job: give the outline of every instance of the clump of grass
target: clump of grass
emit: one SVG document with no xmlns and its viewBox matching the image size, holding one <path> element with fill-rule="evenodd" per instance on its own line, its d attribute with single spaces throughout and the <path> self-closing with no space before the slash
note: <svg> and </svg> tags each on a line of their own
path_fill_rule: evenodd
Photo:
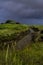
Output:
<svg viewBox="0 0 43 65">
<path fill-rule="evenodd" d="M 9 48 L 7 47 L 7 49 L 2 51 L 2 53 L 0 53 L 1 55 L 0 55 L 2 58 L 1 58 L 2 63 L 0 63 L 1 65 L 2 63 L 4 64 L 4 63 L 7 63 L 5 65 L 43 65 L 43 43 L 34 43 L 27 46 L 26 48 L 20 51 L 19 50 L 17 51 L 14 45 L 12 45 L 12 48 Z M 1 49 L 0 52 L 1 52 Z M 4 62 L 3 62 L 4 59 Z M 4 54 L 2 55 L 2 54 Z M 13 46 L 14 46 L 14 47 Z M 3 56 L 3 57 L 2 56 Z"/>
</svg>

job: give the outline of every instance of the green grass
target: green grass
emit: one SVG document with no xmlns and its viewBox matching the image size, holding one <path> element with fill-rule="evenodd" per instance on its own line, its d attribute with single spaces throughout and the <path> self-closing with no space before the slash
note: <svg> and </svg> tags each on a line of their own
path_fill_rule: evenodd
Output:
<svg viewBox="0 0 43 65">
<path fill-rule="evenodd" d="M 7 65 L 43 65 L 43 43 L 32 43 L 34 44 L 29 44 L 28 47 L 27 45 L 25 49 L 24 47 L 24 49 L 20 51 L 16 51 L 16 49 L 12 47 L 10 50 L 8 46 L 6 50 L 3 49 L 3 51 L 0 51 L 1 52 L 0 55 L 0 65 L 4 65 L 2 64 Z M 2 56 L 2 54 L 3 54 L 3 55 Z"/>
<path fill-rule="evenodd" d="M 40 29 L 38 30 L 43 30 L 43 25 L 34 25 L 36 27 Z"/>
<path fill-rule="evenodd" d="M 19 24 L 0 24 L 0 35 L 3 34 L 3 35 L 6 34 L 4 35 L 8 34 L 12 34 L 18 32 L 16 33 L 27 30 L 28 28 L 28 26 L 27 25 Z"/>
<path fill-rule="evenodd" d="M 14 33 L 18 33 L 22 31 L 25 31 L 29 29 L 30 25 L 29 26 L 24 24 L 12 24 L 8 23 L 10 24 L 0 24 L 0 35 L 4 35 L 9 34 L 9 35 Z M 40 30 L 43 29 L 43 26 L 39 25 L 35 26 L 37 25 L 33 25 L 36 27 L 40 29 Z"/>
<path fill-rule="evenodd" d="M 11 44 L 11 48 L 9 48 L 9 44 L 6 49 L 4 47 L 3 50 L 0 49 L 0 65 L 43 65 L 43 42 L 31 43 L 22 50 L 18 50 L 18 52 L 15 47 L 16 45 L 13 45 L 13 43 Z M 16 34 L 16 33 L 19 33 L 23 31 L 26 31 L 27 29 L 29 29 L 29 26 L 25 25 L 25 24 L 0 24 L 0 37 L 3 37 L 4 40 L 4 37 L 3 36 L 5 36 L 5 38 L 10 39 L 11 37 L 9 38 L 9 37 L 7 37 L 7 35 L 11 36 L 11 34 Z M 34 27 L 38 27 L 39 29 L 43 29 L 43 26 L 39 26 L 39 25 Z M 1 38 L 0 38 L 1 39 Z M 15 43 L 14 44 L 15 44 Z"/>
<path fill-rule="evenodd" d="M 0 24 L 0 43 L 2 43 L 4 41 L 5 42 L 5 41 L 8 41 L 9 42 L 10 40 L 15 40 L 15 36 L 17 38 L 18 35 L 20 34 L 21 32 L 24 32 L 29 29 L 29 26 L 24 24 L 11 24 L 10 23 L 9 24 L 7 23 L 7 24 Z M 9 40 L 9 41 L 8 40 Z"/>
</svg>

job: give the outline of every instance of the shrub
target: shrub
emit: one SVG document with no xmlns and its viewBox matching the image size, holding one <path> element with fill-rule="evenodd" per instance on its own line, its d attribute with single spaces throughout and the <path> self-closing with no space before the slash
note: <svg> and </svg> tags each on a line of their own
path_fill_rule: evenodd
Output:
<svg viewBox="0 0 43 65">
<path fill-rule="evenodd" d="M 16 22 L 12 20 L 8 20 L 4 23 L 16 23 Z"/>
</svg>

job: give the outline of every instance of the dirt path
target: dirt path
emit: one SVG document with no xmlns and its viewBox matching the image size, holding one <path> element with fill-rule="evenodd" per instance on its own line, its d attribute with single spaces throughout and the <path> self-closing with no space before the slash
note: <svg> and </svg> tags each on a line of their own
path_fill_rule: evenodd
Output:
<svg viewBox="0 0 43 65">
<path fill-rule="evenodd" d="M 32 36 L 30 32 L 28 35 L 27 35 L 18 42 L 16 46 L 16 49 L 22 49 L 28 44 L 31 42 L 32 38 L 31 36 Z"/>
</svg>

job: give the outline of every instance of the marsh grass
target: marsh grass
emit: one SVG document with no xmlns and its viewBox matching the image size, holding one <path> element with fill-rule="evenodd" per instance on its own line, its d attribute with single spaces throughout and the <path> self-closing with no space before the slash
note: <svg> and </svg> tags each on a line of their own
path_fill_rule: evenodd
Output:
<svg viewBox="0 0 43 65">
<path fill-rule="evenodd" d="M 32 44 L 31 44 L 27 46 L 26 47 L 26 48 L 20 51 L 19 50 L 17 51 L 15 47 L 16 46 L 12 44 L 12 49 L 11 47 L 10 49 L 8 44 L 6 51 L 4 48 L 2 52 L 2 50 L 0 50 L 1 54 L 0 52 L 0 65 L 43 65 L 43 43 L 34 43 Z M 14 46 L 14 47 L 13 48 L 13 46 Z"/>
</svg>

